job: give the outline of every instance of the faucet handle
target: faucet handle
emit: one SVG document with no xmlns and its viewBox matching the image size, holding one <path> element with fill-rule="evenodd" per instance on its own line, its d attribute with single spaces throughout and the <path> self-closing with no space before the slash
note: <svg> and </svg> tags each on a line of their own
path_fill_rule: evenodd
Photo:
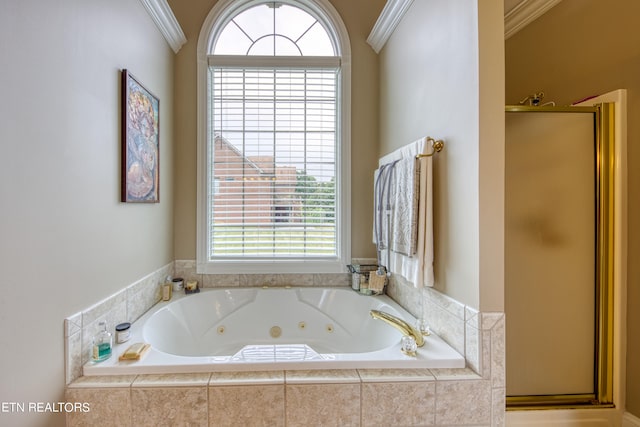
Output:
<svg viewBox="0 0 640 427">
<path fill-rule="evenodd" d="M 415 339 L 411 336 L 403 336 L 401 340 L 401 351 L 405 354 L 409 356 L 416 357 L 417 353 L 417 344 Z"/>
<path fill-rule="evenodd" d="M 423 336 L 427 336 L 431 335 L 430 327 L 429 326 L 426 321 L 422 318 L 418 319 L 417 320 L 416 324 L 416 328 Z"/>
</svg>

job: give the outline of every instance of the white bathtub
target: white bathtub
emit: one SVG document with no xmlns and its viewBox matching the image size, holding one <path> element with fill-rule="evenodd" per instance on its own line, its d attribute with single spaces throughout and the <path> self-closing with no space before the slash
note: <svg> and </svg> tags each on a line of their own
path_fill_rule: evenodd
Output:
<svg viewBox="0 0 640 427">
<path fill-rule="evenodd" d="M 126 343 L 114 346 L 113 356 L 104 362 L 84 365 L 84 375 L 203 372 L 214 371 L 373 368 L 457 368 L 466 366 L 464 358 L 436 335 L 430 335 L 416 357 L 404 355 L 400 349 L 401 332 L 381 321 L 372 319 L 369 313 L 372 309 L 381 310 L 415 324 L 415 319 L 387 296 L 363 296 L 347 288 L 233 288 L 229 289 L 206 289 L 198 294 L 186 295 L 175 295 L 171 302 L 160 302 L 131 326 L 131 339 Z M 119 362 L 118 357 L 131 343 L 146 342 L 151 344 L 151 349 L 140 362 Z"/>
</svg>

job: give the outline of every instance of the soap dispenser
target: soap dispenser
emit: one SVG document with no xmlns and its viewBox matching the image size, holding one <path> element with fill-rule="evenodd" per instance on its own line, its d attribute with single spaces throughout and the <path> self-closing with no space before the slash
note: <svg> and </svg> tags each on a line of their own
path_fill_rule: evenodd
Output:
<svg viewBox="0 0 640 427">
<path fill-rule="evenodd" d="M 112 335 L 108 332 L 107 327 L 107 323 L 103 321 L 99 322 L 100 330 L 93 339 L 92 354 L 92 360 L 95 362 L 99 362 L 103 361 L 107 359 L 111 356 L 112 352 Z"/>
</svg>

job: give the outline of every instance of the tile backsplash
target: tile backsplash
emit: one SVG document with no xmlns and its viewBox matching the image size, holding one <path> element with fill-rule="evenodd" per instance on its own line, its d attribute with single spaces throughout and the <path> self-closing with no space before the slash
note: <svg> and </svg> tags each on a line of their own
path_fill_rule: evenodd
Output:
<svg viewBox="0 0 640 427">
<path fill-rule="evenodd" d="M 418 289 L 400 276 L 392 275 L 387 291 L 390 296 L 416 317 L 422 317 L 430 328 L 434 332 L 465 357 L 467 366 L 483 378 L 490 380 L 490 387 L 489 394 L 500 397 L 504 400 L 506 384 L 505 379 L 505 325 L 504 312 L 480 312 L 447 296 L 432 288 Z"/>
<path fill-rule="evenodd" d="M 173 274 L 173 262 L 172 262 L 147 275 L 116 293 L 84 310 L 66 318 L 65 323 L 65 378 L 67 384 L 82 376 L 82 366 L 89 361 L 89 355 L 92 339 L 99 329 L 99 322 L 106 321 L 109 328 L 113 328 L 117 324 L 124 322 L 133 322 L 153 306 L 160 300 L 160 286 L 168 275 Z"/>
<path fill-rule="evenodd" d="M 351 286 L 351 275 L 347 273 L 298 274 L 197 274 L 195 260 L 176 260 L 174 263 L 174 276 L 182 278 L 186 280 L 197 280 L 201 287 L 206 288 L 225 287 L 246 287 L 269 286 L 316 286 L 320 287 Z"/>
</svg>

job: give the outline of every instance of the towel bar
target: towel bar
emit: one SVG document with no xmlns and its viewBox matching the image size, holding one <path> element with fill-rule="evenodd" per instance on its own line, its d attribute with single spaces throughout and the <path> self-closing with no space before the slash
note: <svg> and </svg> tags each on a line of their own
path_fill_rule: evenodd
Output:
<svg viewBox="0 0 640 427">
<path fill-rule="evenodd" d="M 431 142 L 433 150 L 431 153 L 426 154 L 417 154 L 414 158 L 419 159 L 432 156 L 436 153 L 441 151 L 444 147 L 444 142 L 441 140 L 436 140 L 431 137 L 427 137 L 427 142 Z"/>
</svg>

